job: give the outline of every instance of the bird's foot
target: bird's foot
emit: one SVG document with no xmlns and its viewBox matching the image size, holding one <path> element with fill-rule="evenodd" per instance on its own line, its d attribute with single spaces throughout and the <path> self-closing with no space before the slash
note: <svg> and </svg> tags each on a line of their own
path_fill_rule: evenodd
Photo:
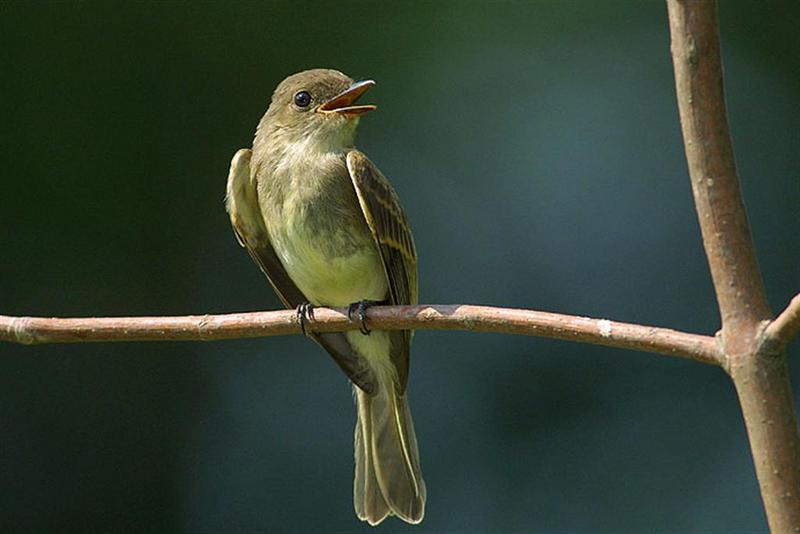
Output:
<svg viewBox="0 0 800 534">
<path fill-rule="evenodd" d="M 370 307 L 376 304 L 380 304 L 380 301 L 362 300 L 357 302 L 351 303 L 348 307 L 348 317 L 352 322 L 353 318 L 353 314 L 356 313 L 360 324 L 360 328 L 361 334 L 368 335 L 372 332 L 367 326 L 366 310 Z"/>
<path fill-rule="evenodd" d="M 314 307 L 310 302 L 305 302 L 297 306 L 296 311 L 297 319 L 300 324 L 303 335 L 308 335 L 306 327 L 306 321 L 314 321 Z"/>
</svg>

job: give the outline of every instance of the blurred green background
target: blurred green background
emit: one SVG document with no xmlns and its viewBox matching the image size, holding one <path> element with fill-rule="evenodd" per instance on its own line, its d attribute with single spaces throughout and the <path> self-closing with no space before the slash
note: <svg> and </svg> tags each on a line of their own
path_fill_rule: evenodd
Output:
<svg viewBox="0 0 800 534">
<path fill-rule="evenodd" d="M 222 205 L 227 171 L 234 150 L 248 146 L 274 87 L 284 76 L 311 67 L 330 67 L 379 82 L 368 98 L 380 108 L 361 122 L 358 144 L 394 182 L 414 227 L 420 259 L 421 302 L 494 304 L 596 316 L 712 334 L 719 322 L 693 208 L 674 96 L 665 5 L 661 2 L 345 2 L 0 4 L 0 314 L 62 316 L 215 313 L 278 308 L 271 289 L 234 238 Z M 300 336 L 228 342 L 23 346 L 0 345 L 0 526 L 9 531 L 317 532 L 370 530 L 355 519 L 352 506 L 354 408 L 347 381 L 324 352 Z M 427 519 L 416 529 L 389 519 L 381 532 L 751 532 L 767 530 L 735 392 L 722 371 L 701 364 L 619 350 L 531 338 L 423 330 L 415 337 L 410 392 L 429 495 Z M 724 1 L 720 13 L 730 120 L 744 193 L 771 304 L 777 312 L 800 287 L 800 75 L 799 2 Z"/>
</svg>

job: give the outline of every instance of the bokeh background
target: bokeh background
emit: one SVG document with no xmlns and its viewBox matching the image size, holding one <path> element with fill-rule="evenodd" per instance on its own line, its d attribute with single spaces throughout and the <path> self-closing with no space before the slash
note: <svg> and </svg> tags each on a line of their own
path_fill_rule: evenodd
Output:
<svg viewBox="0 0 800 534">
<path fill-rule="evenodd" d="M 235 241 L 222 204 L 231 154 L 249 143 L 276 83 L 295 71 L 324 65 L 379 82 L 368 98 L 380 108 L 362 121 L 358 144 L 394 182 L 416 231 L 423 303 L 489 303 L 595 316 L 713 334 L 719 322 L 692 202 L 675 103 L 665 5 L 659 1 L 599 2 L 341 2 L 0 4 L 0 314 L 60 316 L 190 314 L 272 309 L 280 306 L 262 275 Z M 33 346 L 0 345 L 0 524 L 4 531 L 367 532 L 352 512 L 352 435 L 355 417 L 348 382 L 324 353 L 308 340 L 296 336 L 244 341 Z M 382 532 L 757 532 L 767 528 L 733 386 L 719 369 L 653 355 L 532 338 L 422 330 L 415 338 L 410 392 L 429 495 L 427 519 L 416 529 L 389 519 Z M 800 287 L 800 52 L 797 1 L 724 1 L 720 13 L 730 120 L 744 193 L 771 304 L 777 312 Z"/>
</svg>

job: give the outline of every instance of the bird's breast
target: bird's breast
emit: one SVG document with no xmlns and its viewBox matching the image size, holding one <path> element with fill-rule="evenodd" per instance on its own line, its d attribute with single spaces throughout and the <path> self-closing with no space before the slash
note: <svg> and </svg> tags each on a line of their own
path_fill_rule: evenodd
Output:
<svg viewBox="0 0 800 534">
<path fill-rule="evenodd" d="M 344 306 L 363 299 L 382 300 L 386 298 L 388 288 L 381 258 L 362 215 L 348 176 L 320 177 L 307 174 L 288 178 L 296 181 L 294 185 L 285 189 L 283 197 L 274 208 L 280 211 L 281 217 L 271 219 L 274 224 L 267 224 L 273 246 L 289 276 L 312 304 L 330 306 Z"/>
</svg>

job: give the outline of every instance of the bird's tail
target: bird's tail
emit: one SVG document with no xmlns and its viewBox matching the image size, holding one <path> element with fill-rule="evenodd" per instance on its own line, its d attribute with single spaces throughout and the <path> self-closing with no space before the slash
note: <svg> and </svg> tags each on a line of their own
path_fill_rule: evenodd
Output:
<svg viewBox="0 0 800 534">
<path fill-rule="evenodd" d="M 355 432 L 355 465 L 354 500 L 357 517 L 375 526 L 389 515 L 395 515 L 408 523 L 417 524 L 423 519 L 426 499 L 426 488 L 421 474 L 417 442 L 406 396 L 397 394 L 392 379 L 383 380 L 376 396 L 371 396 L 354 386 L 358 408 Z"/>
</svg>

